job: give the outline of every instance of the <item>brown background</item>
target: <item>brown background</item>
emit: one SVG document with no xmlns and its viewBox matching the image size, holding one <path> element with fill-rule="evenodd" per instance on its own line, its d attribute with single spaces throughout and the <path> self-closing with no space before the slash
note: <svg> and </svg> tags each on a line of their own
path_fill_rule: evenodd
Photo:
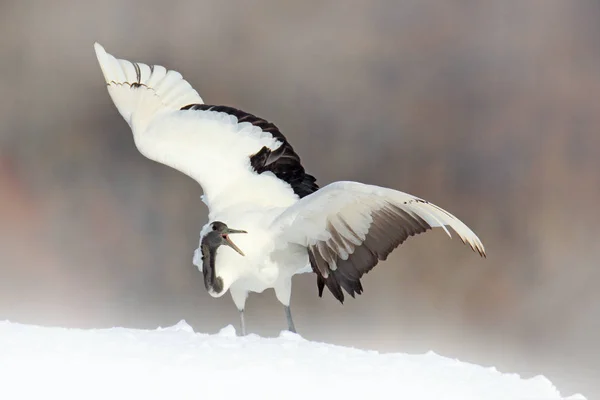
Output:
<svg viewBox="0 0 600 400">
<path fill-rule="evenodd" d="M 386 351 L 435 352 L 529 376 L 544 373 L 565 393 L 599 394 L 600 360 L 600 278 L 598 237 L 600 222 L 600 3 L 555 1 L 450 2 L 404 1 L 241 1 L 1 1 L 0 7 L 0 318 L 26 323 L 96 328 L 118 326 L 152 328 L 185 319 L 199 331 L 214 332 L 228 323 L 238 324 L 237 312 L 228 295 L 217 301 L 205 293 L 200 273 L 190 264 L 200 228 L 206 221 L 206 209 L 200 201 L 201 190 L 193 180 L 144 158 L 135 149 L 129 129 L 110 101 L 91 45 L 97 40 L 118 57 L 166 65 L 183 73 L 208 103 L 232 105 L 276 122 L 322 185 L 335 180 L 348 179 L 388 186 L 424 197 L 456 214 L 480 235 L 490 254 L 486 261 L 439 231 L 410 240 L 364 279 L 365 295 L 340 306 L 329 294 L 319 300 L 314 276 L 295 277 L 292 306 L 300 333 L 311 339 Z M 274 336 L 286 325 L 283 312 L 272 291 L 251 297 L 247 306 L 249 331 Z"/>
</svg>

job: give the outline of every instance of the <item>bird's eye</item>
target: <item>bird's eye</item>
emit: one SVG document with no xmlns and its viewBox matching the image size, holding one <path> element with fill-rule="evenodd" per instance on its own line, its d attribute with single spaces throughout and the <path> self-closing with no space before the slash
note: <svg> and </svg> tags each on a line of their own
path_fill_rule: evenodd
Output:
<svg viewBox="0 0 600 400">
<path fill-rule="evenodd" d="M 212 228 L 213 231 L 217 230 L 217 228 L 213 223 Z"/>
</svg>

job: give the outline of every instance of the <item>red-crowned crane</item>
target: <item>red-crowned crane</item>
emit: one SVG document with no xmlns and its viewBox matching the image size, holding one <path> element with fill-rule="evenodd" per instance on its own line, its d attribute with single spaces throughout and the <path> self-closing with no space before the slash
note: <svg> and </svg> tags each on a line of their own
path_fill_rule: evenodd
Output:
<svg viewBox="0 0 600 400">
<path fill-rule="evenodd" d="M 205 286 L 212 297 L 219 297 L 229 291 L 240 313 L 242 334 L 246 334 L 243 312 L 248 294 L 273 288 L 278 299 L 284 305 L 289 331 L 295 331 L 290 310 L 292 277 L 296 274 L 311 271 L 316 274 L 319 297 L 326 286 L 337 300 L 344 302 L 344 290 L 353 297 L 363 291 L 360 278 L 409 237 L 435 227 L 452 228 L 464 243 L 485 258 L 485 249 L 478 237 L 461 221 L 441 208 L 420 198 L 396 190 L 354 182 L 335 182 L 319 189 L 313 176 L 306 173 L 291 145 L 273 123 L 229 106 L 207 105 L 180 73 L 162 67 L 116 59 L 96 43 L 96 54 L 114 104 L 131 128 L 137 149 L 147 158 L 174 168 L 196 180 L 203 189 L 203 200 L 209 211 L 209 221 L 201 230 L 199 247 L 194 254 L 194 263 L 203 272 Z"/>
</svg>

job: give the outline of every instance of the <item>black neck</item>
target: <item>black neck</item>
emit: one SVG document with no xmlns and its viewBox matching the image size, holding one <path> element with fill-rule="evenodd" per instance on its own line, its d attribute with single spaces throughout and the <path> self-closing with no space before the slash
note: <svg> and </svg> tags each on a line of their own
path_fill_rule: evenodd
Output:
<svg viewBox="0 0 600 400">
<path fill-rule="evenodd" d="M 211 290 L 218 293 L 221 292 L 223 285 L 221 279 L 216 277 L 215 263 L 216 257 L 216 252 L 217 248 L 213 247 L 203 244 L 202 247 L 203 272 L 205 288 L 208 290 Z"/>
</svg>

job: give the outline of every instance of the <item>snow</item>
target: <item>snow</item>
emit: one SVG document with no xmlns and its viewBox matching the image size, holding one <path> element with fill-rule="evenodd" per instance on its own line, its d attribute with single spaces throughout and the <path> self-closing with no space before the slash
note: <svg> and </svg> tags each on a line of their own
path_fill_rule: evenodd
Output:
<svg viewBox="0 0 600 400">
<path fill-rule="evenodd" d="M 384 354 L 308 341 L 291 332 L 282 332 L 279 337 L 265 338 L 254 335 L 239 338 L 231 325 L 214 335 L 195 333 L 183 320 L 173 327 L 150 330 L 138 330 L 121 328 L 86 330 L 33 326 L 0 321 L 0 399 L 37 399 L 41 398 L 86 399 L 293 399 L 322 398 L 369 399 L 378 398 L 434 400 L 561 399 L 559 391 L 542 375 L 527 380 L 518 376 L 440 356 L 432 352 L 418 355 L 400 354 Z M 585 398 L 580 395 L 567 397 L 572 400 Z"/>
</svg>

